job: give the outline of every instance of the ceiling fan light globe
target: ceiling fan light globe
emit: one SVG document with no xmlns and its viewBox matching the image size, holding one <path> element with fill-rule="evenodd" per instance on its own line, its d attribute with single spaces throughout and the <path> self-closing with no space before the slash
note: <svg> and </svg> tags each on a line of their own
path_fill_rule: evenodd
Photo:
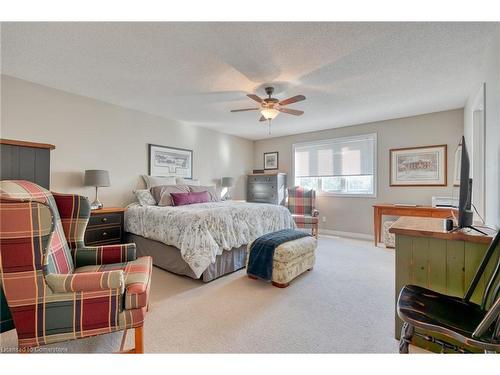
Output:
<svg viewBox="0 0 500 375">
<path fill-rule="evenodd" d="M 261 111 L 262 116 L 268 120 L 271 120 L 275 118 L 279 113 L 279 112 L 277 109 L 273 108 L 263 108 Z"/>
</svg>

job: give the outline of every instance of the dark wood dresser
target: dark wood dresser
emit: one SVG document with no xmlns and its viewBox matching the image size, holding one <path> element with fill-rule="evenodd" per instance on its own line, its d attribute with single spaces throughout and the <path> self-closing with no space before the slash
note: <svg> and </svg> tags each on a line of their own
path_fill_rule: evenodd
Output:
<svg viewBox="0 0 500 375">
<path fill-rule="evenodd" d="M 268 203 L 280 205 L 284 205 L 286 200 L 286 173 L 275 173 L 273 174 L 252 174 L 247 176 L 247 202 Z"/>
<path fill-rule="evenodd" d="M 50 144 L 8 139 L 0 139 L 0 180 L 25 180 L 33 182 L 48 190 L 50 189 L 50 151 L 56 149 L 54 145 Z M 15 328 L 14 324 L 3 290 L 0 285 L 0 333 L 11 330 Z"/>
<path fill-rule="evenodd" d="M 123 242 L 122 240 L 124 235 L 124 216 L 125 208 L 110 207 L 91 211 L 91 215 L 85 233 L 84 242 L 85 240 L 85 245 L 91 246 L 95 246 L 115 244 L 119 244 Z"/>
<path fill-rule="evenodd" d="M 50 151 L 56 148 L 54 145 L 50 144 L 4 139 L 0 139 L 0 180 L 27 180 L 35 183 L 47 189 L 50 189 Z"/>
</svg>

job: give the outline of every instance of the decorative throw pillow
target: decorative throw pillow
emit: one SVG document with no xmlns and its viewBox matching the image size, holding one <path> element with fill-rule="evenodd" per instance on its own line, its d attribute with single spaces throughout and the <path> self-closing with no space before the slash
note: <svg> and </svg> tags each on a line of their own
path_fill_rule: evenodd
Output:
<svg viewBox="0 0 500 375">
<path fill-rule="evenodd" d="M 173 176 L 156 176 L 142 175 L 143 178 L 146 184 L 146 188 L 149 189 L 156 186 L 167 185 L 176 185 L 176 178 Z"/>
<path fill-rule="evenodd" d="M 185 185 L 163 185 L 161 186 L 156 186 L 151 188 L 151 192 L 155 200 L 158 204 L 158 206 L 172 206 L 174 205 L 170 195 L 172 193 L 189 193 L 189 187 Z"/>
<path fill-rule="evenodd" d="M 200 186 L 200 184 L 199 180 L 192 179 L 188 179 L 177 177 L 176 180 L 176 184 L 179 185 L 187 185 L 196 186 Z"/>
<path fill-rule="evenodd" d="M 157 204 L 156 200 L 155 200 L 150 191 L 151 190 L 145 189 L 141 189 L 139 190 L 135 190 L 134 193 L 138 201 L 141 206 L 153 206 Z"/>
<path fill-rule="evenodd" d="M 199 203 L 205 203 L 210 201 L 209 195 L 207 191 L 200 192 L 178 193 L 172 193 L 170 194 L 175 206 L 179 206 L 192 204 Z"/>
<path fill-rule="evenodd" d="M 220 195 L 220 191 L 214 186 L 194 186 L 190 185 L 189 188 L 191 192 L 198 192 L 207 191 L 208 195 L 209 195 L 210 201 L 215 202 L 221 201 Z"/>
</svg>

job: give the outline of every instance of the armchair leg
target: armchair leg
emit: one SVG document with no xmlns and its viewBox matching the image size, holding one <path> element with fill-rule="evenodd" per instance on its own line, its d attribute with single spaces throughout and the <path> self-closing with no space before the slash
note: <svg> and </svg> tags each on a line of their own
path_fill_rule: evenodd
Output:
<svg viewBox="0 0 500 375">
<path fill-rule="evenodd" d="M 312 236 L 314 236 L 317 240 L 318 236 L 319 229 L 318 225 L 313 225 L 312 230 Z"/>
<path fill-rule="evenodd" d="M 143 354 L 144 352 L 143 332 L 143 326 L 142 326 L 135 328 L 135 353 L 138 354 Z"/>
<path fill-rule="evenodd" d="M 124 352 L 124 348 L 125 344 L 128 331 L 128 329 L 125 329 L 123 333 L 123 334 L 120 347 L 119 353 L 123 353 Z"/>
<path fill-rule="evenodd" d="M 399 351 L 400 354 L 408 354 L 409 352 L 409 345 L 414 335 L 414 327 L 408 323 L 405 322 L 402 327 L 400 338 Z"/>
<path fill-rule="evenodd" d="M 134 329 L 135 334 L 134 335 L 135 347 L 132 349 L 128 350 L 124 350 L 124 348 L 128 331 L 129 330 L 125 330 L 123 334 L 119 352 L 116 353 L 121 354 L 143 354 L 144 352 L 144 343 L 143 330 L 143 326 L 141 326 Z"/>
</svg>

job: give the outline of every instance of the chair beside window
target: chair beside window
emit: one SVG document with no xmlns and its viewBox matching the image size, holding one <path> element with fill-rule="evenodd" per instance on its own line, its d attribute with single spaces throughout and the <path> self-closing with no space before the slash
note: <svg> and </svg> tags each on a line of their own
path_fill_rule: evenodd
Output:
<svg viewBox="0 0 500 375">
<path fill-rule="evenodd" d="M 315 207 L 315 202 L 316 194 L 314 189 L 305 189 L 299 186 L 287 189 L 288 195 L 287 207 L 291 213 L 297 227 L 300 228 L 310 228 L 312 236 L 318 237 L 319 216 L 319 212 Z"/>
</svg>

